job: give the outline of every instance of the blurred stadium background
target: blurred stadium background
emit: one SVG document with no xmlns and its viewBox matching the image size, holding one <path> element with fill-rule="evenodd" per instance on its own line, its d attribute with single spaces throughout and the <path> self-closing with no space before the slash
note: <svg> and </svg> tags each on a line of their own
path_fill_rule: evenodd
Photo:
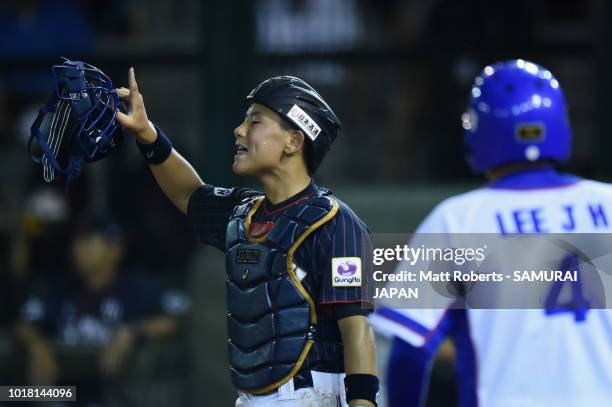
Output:
<svg viewBox="0 0 612 407">
<path fill-rule="evenodd" d="M 223 257 L 213 249 L 200 246 L 189 223 L 163 196 L 130 139 L 110 158 L 87 167 L 67 196 L 60 186 L 43 185 L 40 169 L 28 159 L 26 144 L 32 119 L 51 91 L 50 67 L 62 56 L 91 63 L 106 72 L 117 86 L 126 86 L 128 68 L 134 65 L 150 116 L 172 138 L 177 149 L 196 167 L 204 181 L 222 186 L 249 185 L 232 174 L 233 128 L 241 121 L 246 107 L 243 99 L 256 83 L 272 75 L 293 74 L 311 82 L 328 100 L 345 124 L 342 133 L 316 178 L 351 205 L 375 232 L 409 232 L 440 199 L 479 184 L 464 164 L 460 119 L 473 78 L 486 63 L 512 58 L 528 58 L 551 69 L 566 90 L 576 143 L 569 170 L 600 180 L 612 179 L 612 137 L 612 5 L 604 0 L 521 0 L 492 2 L 483 0 L 270 0 L 237 1 L 155 0 L 4 0 L 0 5 L 0 271 L 1 275 L 0 380 L 1 384 L 26 384 L 27 356 L 13 333 L 14 324 L 24 317 L 24 304 L 38 290 L 46 290 L 71 269 L 70 247 L 75 231 L 98 213 L 112 213 L 123 224 L 128 242 L 122 269 L 143 269 L 164 287 L 182 290 L 192 301 L 182 334 L 136 348 L 120 374 L 102 383 L 108 405 L 232 405 L 236 395 L 231 387 L 226 363 Z M 66 381 L 79 379 L 95 370 L 95 348 L 57 343 L 57 357 Z M 446 388 L 453 378 L 444 364 L 433 379 Z"/>
</svg>

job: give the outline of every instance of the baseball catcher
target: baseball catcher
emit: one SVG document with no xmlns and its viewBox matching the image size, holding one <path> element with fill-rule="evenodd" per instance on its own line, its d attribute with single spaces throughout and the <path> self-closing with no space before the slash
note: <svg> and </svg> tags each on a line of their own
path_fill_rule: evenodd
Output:
<svg viewBox="0 0 612 407">
<path fill-rule="evenodd" d="M 226 254 L 228 347 L 232 382 L 240 394 L 235 406 L 299 406 L 376 405 L 378 387 L 373 339 L 361 293 L 368 283 L 368 255 L 371 251 L 368 228 L 347 205 L 338 200 L 330 191 L 315 184 L 312 178 L 340 130 L 340 121 L 319 93 L 301 79 L 289 76 L 274 77 L 261 83 L 246 97 L 247 109 L 244 121 L 234 130 L 235 153 L 233 167 L 236 174 L 255 178 L 263 187 L 264 193 L 244 188 L 220 188 L 204 183 L 189 163 L 174 149 L 168 137 L 148 120 L 142 97 L 131 68 L 128 89 L 118 89 L 118 95 L 130 106 L 128 114 L 117 112 L 117 119 L 121 125 L 135 135 L 140 149 L 160 187 L 177 208 L 190 216 L 203 242 L 218 248 Z"/>
</svg>

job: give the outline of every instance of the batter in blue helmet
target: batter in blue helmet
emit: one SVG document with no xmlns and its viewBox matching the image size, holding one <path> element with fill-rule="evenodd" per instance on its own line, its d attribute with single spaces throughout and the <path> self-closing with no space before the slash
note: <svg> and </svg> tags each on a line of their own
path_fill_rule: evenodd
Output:
<svg viewBox="0 0 612 407">
<path fill-rule="evenodd" d="M 455 363 L 460 406 L 498 407 L 503 406 L 539 407 L 612 406 L 612 310 L 599 306 L 586 285 L 554 282 L 540 285 L 545 306 L 507 309 L 488 307 L 460 308 L 454 298 L 441 297 L 427 309 L 397 309 L 387 302 L 370 319 L 379 332 L 393 338 L 386 378 L 390 406 L 423 406 L 427 397 L 428 365 L 444 341 L 450 339 L 454 344 Z M 520 238 L 544 238 L 539 234 L 609 234 L 612 230 L 612 185 L 583 179 L 559 172 L 555 165 L 568 161 L 571 149 L 571 133 L 566 102 L 559 83 L 548 70 L 536 64 L 518 59 L 487 66 L 475 79 L 462 121 L 465 134 L 466 160 L 474 171 L 485 176 L 490 182 L 482 188 L 449 198 L 439 204 L 421 223 L 411 241 L 416 247 L 420 234 L 477 235 Z M 521 256 L 532 260 L 534 266 L 564 268 L 563 263 L 543 266 L 550 258 L 543 256 L 539 246 L 521 251 Z M 527 298 L 526 292 L 511 292 L 511 284 L 500 283 L 487 286 L 487 294 L 496 299 L 512 295 Z"/>
</svg>

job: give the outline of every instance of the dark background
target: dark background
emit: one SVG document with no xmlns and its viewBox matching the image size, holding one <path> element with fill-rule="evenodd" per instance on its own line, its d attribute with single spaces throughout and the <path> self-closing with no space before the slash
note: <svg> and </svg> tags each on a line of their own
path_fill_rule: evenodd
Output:
<svg viewBox="0 0 612 407">
<path fill-rule="evenodd" d="M 612 84 L 612 5 L 604 0 L 525 0 L 503 1 L 467 0 L 259 0 L 248 1 L 144 0 L 46 0 L 10 0 L 0 4 L 0 270 L 6 305 L 1 312 L 6 333 L 28 291 L 25 281 L 44 281 L 64 271 L 68 243 L 78 225 L 100 212 L 112 212 L 125 224 L 129 242 L 128 265 L 146 268 L 169 284 L 187 289 L 194 301 L 193 320 L 188 335 L 193 365 L 180 390 L 203 405 L 230 405 L 235 395 L 230 387 L 225 352 L 223 269 L 221 254 L 199 246 L 189 222 L 162 195 L 129 136 L 120 151 L 104 161 L 88 166 L 66 196 L 60 186 L 45 186 L 39 168 L 29 160 L 26 147 L 30 124 L 51 90 L 50 67 L 62 56 L 91 63 L 108 74 L 116 86 L 126 86 L 128 68 L 134 65 L 150 118 L 168 133 L 177 149 L 192 163 L 206 182 L 221 186 L 250 185 L 232 174 L 233 128 L 240 123 L 246 108 L 244 97 L 261 80 L 280 74 L 300 75 L 328 100 L 344 124 L 343 131 L 317 175 L 317 183 L 328 186 L 353 207 L 375 232 L 409 232 L 440 199 L 479 184 L 464 164 L 460 120 L 474 76 L 488 63 L 511 58 L 524 58 L 550 68 L 566 92 L 574 134 L 574 153 L 567 170 L 604 181 L 612 178 L 610 123 Z M 17 362 L 0 364 L 0 376 L 12 377 Z M 1 348 L 15 357 L 8 332 Z M 21 238 L 32 244 L 25 255 L 16 246 Z"/>
</svg>

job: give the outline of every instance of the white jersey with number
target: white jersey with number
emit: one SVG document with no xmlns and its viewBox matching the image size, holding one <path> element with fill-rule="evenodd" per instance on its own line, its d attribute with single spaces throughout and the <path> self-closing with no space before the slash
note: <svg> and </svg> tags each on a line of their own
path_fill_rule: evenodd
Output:
<svg viewBox="0 0 612 407">
<path fill-rule="evenodd" d="M 464 325 L 469 341 L 456 341 L 458 357 L 463 365 L 472 364 L 475 378 L 459 377 L 459 381 L 475 379 L 474 400 L 466 404 L 490 407 L 534 407 L 538 406 L 573 407 L 612 407 L 612 310 L 588 309 L 584 317 L 579 319 L 572 311 L 548 314 L 543 310 L 479 310 L 469 309 Z M 417 233 L 612 233 L 612 185 L 558 174 L 551 170 L 540 170 L 520 174 L 503 180 L 495 185 L 449 198 L 437 206 L 418 228 Z M 426 348 L 447 334 L 443 331 L 453 313 L 443 309 L 419 309 L 403 310 L 383 309 L 372 317 L 373 325 L 381 332 L 402 338 L 413 346 Z"/>
</svg>

